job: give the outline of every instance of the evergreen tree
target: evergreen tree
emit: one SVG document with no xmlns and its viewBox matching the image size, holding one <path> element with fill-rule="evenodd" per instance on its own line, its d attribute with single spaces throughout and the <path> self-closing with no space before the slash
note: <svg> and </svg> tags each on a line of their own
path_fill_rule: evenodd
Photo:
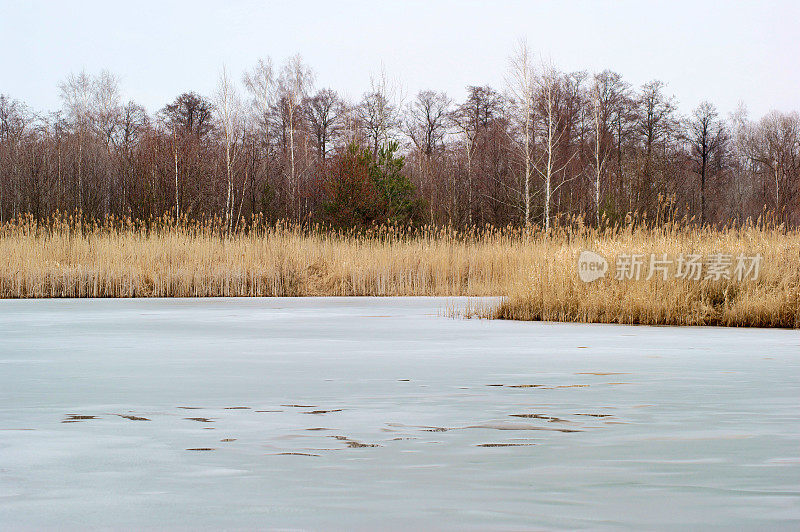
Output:
<svg viewBox="0 0 800 532">
<path fill-rule="evenodd" d="M 375 158 L 370 150 L 353 143 L 336 158 L 332 170 L 327 176 L 325 188 L 327 199 L 323 206 L 324 220 L 336 226 L 347 227 L 353 226 L 362 227 L 384 222 L 395 223 L 412 223 L 419 209 L 419 203 L 415 196 L 414 184 L 402 173 L 405 162 L 403 156 L 395 156 L 399 147 L 396 142 L 391 142 L 379 148 Z"/>
</svg>

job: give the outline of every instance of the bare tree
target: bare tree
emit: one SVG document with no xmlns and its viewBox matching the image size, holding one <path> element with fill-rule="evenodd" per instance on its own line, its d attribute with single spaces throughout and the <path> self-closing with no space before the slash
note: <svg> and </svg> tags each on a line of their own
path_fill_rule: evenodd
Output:
<svg viewBox="0 0 800 532">
<path fill-rule="evenodd" d="M 370 143 L 374 156 L 376 156 L 380 145 L 386 143 L 393 137 L 393 133 L 400 127 L 399 107 L 396 101 L 398 97 L 396 84 L 389 81 L 384 68 L 382 67 L 379 75 L 371 75 L 370 80 L 370 91 L 364 95 L 358 109 L 358 114 Z"/>
<path fill-rule="evenodd" d="M 736 219 L 746 219 L 746 205 L 752 201 L 754 188 L 748 168 L 753 164 L 747 156 L 746 147 L 749 124 L 747 107 L 741 100 L 736 109 L 730 113 L 728 121 L 731 132 L 731 142 L 730 157 L 732 164 L 732 176 L 730 192 L 730 200 L 736 210 Z"/>
<path fill-rule="evenodd" d="M 247 169 L 245 171 L 245 179 L 249 173 L 250 201 L 253 206 L 260 199 L 263 204 L 269 188 L 272 136 L 272 125 L 277 96 L 277 84 L 274 73 L 272 60 L 268 57 L 259 59 L 256 65 L 248 72 L 243 75 L 243 83 L 250 96 L 249 112 L 247 116 L 247 136 L 251 145 L 248 155 Z M 244 190 L 240 200 L 244 200 Z"/>
<path fill-rule="evenodd" d="M 15 187 L 12 181 L 18 179 L 20 157 L 27 131 L 33 122 L 33 115 L 23 103 L 12 99 L 5 95 L 0 94 L 0 223 L 4 220 L 4 198 L 11 195 L 20 195 L 15 192 Z M 12 212 L 17 211 L 16 205 L 18 202 L 12 199 Z"/>
<path fill-rule="evenodd" d="M 131 178 L 134 155 L 134 151 L 143 141 L 144 136 L 150 128 L 150 120 L 145 108 L 131 101 L 121 108 L 119 124 L 115 138 L 117 151 L 120 155 L 120 169 L 121 199 L 128 200 L 128 182 Z"/>
<path fill-rule="evenodd" d="M 445 93 L 426 90 L 418 93 L 416 99 L 409 104 L 405 123 L 406 131 L 415 146 L 429 158 L 438 145 L 442 144 L 447 133 L 452 101 Z"/>
<path fill-rule="evenodd" d="M 193 91 L 179 95 L 172 103 L 165 106 L 159 113 L 161 122 L 171 135 L 174 178 L 175 206 L 176 217 L 180 217 L 179 145 L 187 151 L 187 160 L 190 147 L 197 144 L 209 134 L 213 127 L 213 104 Z"/>
<path fill-rule="evenodd" d="M 456 182 L 456 175 L 452 168 L 446 168 L 438 156 L 448 130 L 451 101 L 445 94 L 428 90 L 419 92 L 414 100 L 409 103 L 406 109 L 403 127 L 416 151 L 414 160 L 419 171 L 418 178 L 423 187 L 428 193 L 428 200 L 431 205 L 435 202 L 434 192 L 443 188 L 447 198 L 442 200 L 450 206 L 447 217 L 451 221 L 458 213 L 458 188 Z"/>
<path fill-rule="evenodd" d="M 83 173 L 84 151 L 88 131 L 91 126 L 91 104 L 93 89 L 93 84 L 91 78 L 84 70 L 77 74 L 70 74 L 65 81 L 60 84 L 61 97 L 69 120 L 78 138 L 77 198 L 79 210 L 83 211 Z"/>
<path fill-rule="evenodd" d="M 523 218 L 526 225 L 530 225 L 531 211 L 531 174 L 533 167 L 533 144 L 532 139 L 534 84 L 534 71 L 532 66 L 529 48 L 525 40 L 520 40 L 517 45 L 517 49 L 509 61 L 509 71 L 507 83 L 512 95 L 516 111 L 516 118 L 522 131 L 522 153 L 524 161 L 523 194 L 524 214 Z M 549 209 L 549 194 L 547 198 Z"/>
<path fill-rule="evenodd" d="M 719 148 L 720 136 L 722 129 L 722 125 L 718 119 L 718 114 L 715 107 L 709 101 L 703 101 L 694 111 L 690 120 L 686 123 L 684 137 L 689 144 L 692 156 L 697 168 L 697 172 L 700 177 L 700 201 L 701 205 L 700 214 L 701 223 L 705 223 L 707 219 L 706 212 L 706 184 L 710 162 Z"/>
<path fill-rule="evenodd" d="M 193 92 L 180 94 L 172 103 L 165 106 L 160 112 L 163 121 L 183 133 L 193 135 L 197 138 L 201 138 L 208 134 L 212 128 L 213 105 L 203 97 Z"/>
<path fill-rule="evenodd" d="M 318 153 L 324 164 L 327 157 L 330 143 L 340 135 L 344 127 L 344 123 L 347 110 L 345 104 L 333 89 L 321 89 L 313 96 L 307 98 L 304 107 L 304 112 L 312 132 L 316 140 Z"/>
<path fill-rule="evenodd" d="M 748 158 L 757 164 L 757 170 L 770 176 L 773 191 L 775 211 L 787 210 L 789 215 L 794 212 L 800 216 L 800 209 L 795 201 L 800 195 L 800 116 L 797 112 L 783 113 L 773 111 L 764 117 L 756 124 L 749 129 L 745 148 Z"/>
<path fill-rule="evenodd" d="M 619 74 L 607 70 L 595 75 L 590 90 L 592 135 L 592 147 L 594 178 L 594 197 L 596 220 L 598 227 L 600 223 L 602 192 L 607 163 L 613 149 L 613 136 L 611 132 L 613 116 L 625 97 L 626 87 Z"/>
<path fill-rule="evenodd" d="M 119 79 L 107 70 L 102 70 L 100 74 L 93 82 L 92 107 L 95 125 L 102 137 L 105 143 L 110 146 L 119 123 L 121 109 L 119 85 Z"/>
<path fill-rule="evenodd" d="M 107 70 L 102 70 L 93 82 L 92 111 L 94 126 L 103 142 L 106 151 L 105 172 L 105 184 L 103 194 L 104 213 L 108 214 L 111 209 L 111 202 L 114 195 L 112 188 L 113 178 L 112 159 L 112 151 L 114 144 L 114 137 L 120 124 L 122 106 L 120 100 L 119 82 L 118 78 Z"/>
<path fill-rule="evenodd" d="M 233 224 L 233 213 L 235 201 L 235 195 L 233 173 L 233 167 L 237 155 L 236 144 L 241 131 L 241 105 L 236 89 L 227 73 L 227 69 L 223 66 L 218 82 L 216 94 L 216 102 L 224 145 L 227 183 L 226 200 L 224 214 L 227 230 L 231 232 Z"/>
<path fill-rule="evenodd" d="M 17 100 L 12 99 L 6 95 L 0 93 L 0 142 L 7 142 L 16 141 L 21 138 L 32 119 L 30 112 L 25 104 Z"/>
<path fill-rule="evenodd" d="M 542 139 L 544 152 L 543 156 L 534 164 L 534 168 L 544 181 L 544 229 L 549 230 L 551 223 L 551 211 L 553 194 L 568 181 L 563 179 L 558 185 L 554 185 L 554 178 L 559 173 L 570 163 L 569 159 L 559 166 L 556 157 L 556 150 L 561 142 L 565 131 L 563 127 L 558 107 L 562 96 L 562 77 L 553 63 L 542 60 L 540 64 L 539 70 L 534 78 L 536 85 L 538 113 L 540 117 L 540 130 L 538 134 Z"/>
<path fill-rule="evenodd" d="M 491 125 L 503 113 L 503 98 L 490 87 L 469 86 L 467 100 L 454 111 L 451 116 L 453 123 L 463 139 L 463 143 L 467 161 L 467 184 L 467 225 L 473 225 L 474 196 L 473 163 L 482 140 L 484 140 Z"/>
<path fill-rule="evenodd" d="M 256 122 L 261 130 L 265 138 L 268 133 L 269 127 L 269 117 L 275 98 L 275 82 L 272 62 L 270 58 L 260 58 L 251 71 L 245 73 L 243 77 L 243 81 L 246 88 L 250 95 L 251 109 Z"/>
<path fill-rule="evenodd" d="M 648 156 L 652 153 L 654 147 L 672 131 L 675 125 L 674 116 L 676 106 L 673 97 L 666 97 L 663 93 L 664 83 L 657 80 L 643 84 L 638 102 L 639 114 L 637 125 L 639 132 L 643 137 Z"/>
<path fill-rule="evenodd" d="M 314 81 L 314 72 L 303 63 L 302 57 L 298 54 L 288 59 L 283 66 L 278 81 L 282 103 L 287 115 L 288 122 L 290 170 L 290 188 L 295 200 L 299 202 L 299 184 L 297 178 L 295 164 L 295 136 L 297 124 L 303 102 L 312 86 Z"/>
<path fill-rule="evenodd" d="M 703 103 L 692 116 L 681 119 L 662 82 L 651 82 L 634 91 L 615 73 L 604 71 L 589 79 L 583 72 L 563 73 L 543 60 L 533 60 L 523 40 L 508 67 L 508 99 L 489 87 L 468 87 L 467 99 L 454 109 L 444 93 L 423 90 L 406 106 L 383 70 L 373 78 L 359 105 L 351 107 L 331 89 L 312 91 L 312 72 L 295 56 L 277 73 L 268 59 L 261 60 L 242 77 L 250 105 L 240 108 L 234 85 L 240 79 L 223 70 L 214 104 L 197 94 L 186 92 L 164 107 L 153 124 L 144 108 L 132 102 L 122 105 L 118 80 L 109 73 L 70 75 L 61 86 L 62 110 L 39 116 L 19 102 L 0 95 L 0 221 L 30 213 L 36 220 L 54 213 L 80 209 L 87 220 L 110 214 L 145 219 L 171 213 L 199 218 L 220 214 L 229 232 L 248 214 L 262 215 L 271 223 L 283 218 L 322 219 L 328 200 L 327 178 L 336 173 L 330 153 L 346 139 L 362 144 L 374 153 L 404 132 L 410 137 L 401 172 L 415 187 L 416 200 L 427 199 L 427 208 L 418 210 L 431 223 L 494 225 L 541 223 L 548 230 L 559 215 L 587 214 L 594 220 L 620 221 L 627 211 L 651 209 L 664 197 L 669 208 L 690 205 L 704 223 L 760 216 L 763 208 L 776 212 L 789 224 L 800 223 L 800 114 L 774 112 L 752 123 L 742 111 L 723 123 L 710 104 Z"/>
<path fill-rule="evenodd" d="M 677 128 L 677 122 L 675 118 L 676 106 L 674 98 L 665 96 L 663 92 L 664 82 L 654 80 L 642 86 L 640 95 L 637 102 L 637 109 L 636 130 L 643 143 L 644 153 L 644 163 L 633 191 L 637 202 L 637 207 L 641 207 L 654 193 L 656 188 L 659 184 L 654 166 L 657 155 L 663 160 L 665 156 L 664 150 L 668 141 Z"/>
</svg>

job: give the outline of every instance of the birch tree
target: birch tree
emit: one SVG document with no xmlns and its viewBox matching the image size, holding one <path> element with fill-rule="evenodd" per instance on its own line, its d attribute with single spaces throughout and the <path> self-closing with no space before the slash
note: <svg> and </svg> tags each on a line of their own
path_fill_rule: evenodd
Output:
<svg viewBox="0 0 800 532">
<path fill-rule="evenodd" d="M 559 166 L 556 157 L 556 151 L 564 134 L 564 130 L 558 108 L 562 94 L 562 76 L 553 63 L 549 61 L 541 60 L 538 70 L 534 76 L 537 112 L 539 123 L 537 135 L 541 138 L 543 152 L 542 156 L 535 160 L 533 165 L 535 170 L 543 180 L 544 188 L 543 200 L 544 212 L 544 226 L 546 230 L 550 230 L 551 222 L 552 198 L 559 188 L 574 178 L 566 179 L 557 184 L 554 183 L 555 176 L 566 168 L 570 161 L 571 157 Z"/>
<path fill-rule="evenodd" d="M 120 125 L 122 106 L 120 100 L 119 79 L 107 70 L 102 70 L 93 83 L 93 91 L 91 105 L 94 125 L 104 145 L 106 153 L 105 170 L 104 176 L 105 184 L 103 198 L 105 215 L 111 212 L 111 203 L 113 195 L 113 162 L 112 151 L 115 136 Z"/>
<path fill-rule="evenodd" d="M 596 224 L 600 226 L 601 206 L 607 164 L 613 149 L 613 141 L 611 132 L 612 122 L 615 111 L 621 103 L 625 90 L 625 86 L 619 74 L 607 70 L 595 75 L 590 91 L 592 136 L 592 160 L 594 183 L 594 197 Z"/>
<path fill-rule="evenodd" d="M 233 167 L 237 156 L 236 143 L 241 131 L 241 107 L 236 88 L 227 73 L 227 69 L 223 66 L 218 82 L 216 97 L 216 103 L 223 140 L 225 156 L 225 165 L 227 181 L 227 188 L 224 215 L 227 231 L 231 231 L 233 224 L 233 214 L 235 198 Z"/>
<path fill-rule="evenodd" d="M 282 104 L 286 113 L 289 142 L 290 176 L 289 188 L 294 200 L 299 201 L 299 186 L 296 169 L 295 158 L 295 139 L 297 124 L 300 118 L 302 104 L 314 82 L 314 72 L 303 63 L 302 57 L 298 54 L 288 59 L 283 66 L 278 81 Z M 299 214 L 299 202 L 297 211 Z"/>
<path fill-rule="evenodd" d="M 520 40 L 517 45 L 517 49 L 509 61 L 509 69 L 507 82 L 516 108 L 516 118 L 522 131 L 522 144 L 521 149 L 524 162 L 523 189 L 523 198 L 524 212 L 523 219 L 526 226 L 531 223 L 531 175 L 533 167 L 533 148 L 532 129 L 533 113 L 534 73 L 531 61 L 530 52 L 526 40 Z"/>
<path fill-rule="evenodd" d="M 88 131 L 91 125 L 91 104 L 93 84 L 90 76 L 83 70 L 77 74 L 70 74 L 65 81 L 60 84 L 60 96 L 73 129 L 78 138 L 77 189 L 77 202 L 79 211 L 83 211 L 83 177 L 84 149 Z"/>
<path fill-rule="evenodd" d="M 776 211 L 786 210 L 788 214 L 794 212 L 800 216 L 800 207 L 796 201 L 800 194 L 800 116 L 799 112 L 783 113 L 772 111 L 750 128 L 745 148 L 748 158 L 754 162 L 761 173 L 766 174 L 766 178 L 771 181 L 772 194 Z"/>
<path fill-rule="evenodd" d="M 254 119 L 258 127 L 261 131 L 263 140 L 266 141 L 269 129 L 269 120 L 275 97 L 275 80 L 272 61 L 269 57 L 265 58 L 260 58 L 254 67 L 243 75 L 243 82 L 250 96 L 250 108 Z"/>
</svg>

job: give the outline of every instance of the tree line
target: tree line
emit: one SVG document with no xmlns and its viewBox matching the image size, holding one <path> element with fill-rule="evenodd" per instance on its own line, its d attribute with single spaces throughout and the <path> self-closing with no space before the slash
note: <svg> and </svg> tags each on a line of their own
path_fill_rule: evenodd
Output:
<svg viewBox="0 0 800 532">
<path fill-rule="evenodd" d="M 323 221 L 342 226 L 391 222 L 465 226 L 534 224 L 547 228 L 557 217 L 582 215 L 589 224 L 622 221 L 629 213 L 682 212 L 699 223 L 719 224 L 755 218 L 768 209 L 790 224 L 800 224 L 800 114 L 773 112 L 752 121 L 743 108 L 724 118 L 711 102 L 703 102 L 688 116 L 682 116 L 661 80 L 634 87 L 615 72 L 564 72 L 548 61 L 536 59 L 522 41 L 510 58 L 504 87 L 468 86 L 465 100 L 455 101 L 443 92 L 425 89 L 406 99 L 384 72 L 375 76 L 359 101 L 349 101 L 334 90 L 317 84 L 313 70 L 297 55 L 276 66 L 267 57 L 238 78 L 223 69 L 214 94 L 182 93 L 153 115 L 135 101 L 123 102 L 118 78 L 108 72 L 70 74 L 59 86 L 62 108 L 50 114 L 36 113 L 22 102 L 0 94 L 0 223 L 26 214 L 42 220 L 55 213 L 79 211 L 90 220 L 111 216 L 141 220 L 169 215 L 197 218 L 217 217 L 231 229 L 255 214 L 264 220 Z"/>
</svg>

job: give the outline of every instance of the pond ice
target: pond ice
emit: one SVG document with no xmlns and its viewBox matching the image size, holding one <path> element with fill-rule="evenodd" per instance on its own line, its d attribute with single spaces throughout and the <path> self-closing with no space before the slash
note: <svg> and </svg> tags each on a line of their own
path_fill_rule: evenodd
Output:
<svg viewBox="0 0 800 532">
<path fill-rule="evenodd" d="M 282 298 L 278 299 L 229 299 L 0 301 L 0 527 L 7 529 L 157 528 L 434 529 L 680 528 L 797 529 L 800 525 L 800 332 L 785 330 L 650 327 L 460 320 L 443 317 L 448 298 Z"/>
</svg>

